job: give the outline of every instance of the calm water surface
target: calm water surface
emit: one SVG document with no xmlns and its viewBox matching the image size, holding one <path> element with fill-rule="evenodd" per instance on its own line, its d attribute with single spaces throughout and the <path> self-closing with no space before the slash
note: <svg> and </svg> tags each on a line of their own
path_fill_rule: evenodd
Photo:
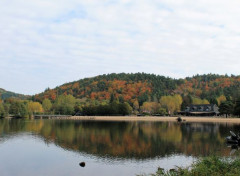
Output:
<svg viewBox="0 0 240 176">
<path fill-rule="evenodd" d="M 226 146 L 224 139 L 229 133 L 230 130 L 235 131 L 240 131 L 240 126 L 231 124 L 195 123 L 151 122 L 100 122 L 49 120 L 5 120 L 0 120 L 0 175 L 3 176 L 65 176 L 85 175 L 88 176 L 102 175 L 106 176 L 119 175 L 133 175 L 147 173 L 154 173 L 158 167 L 169 169 L 178 166 L 189 166 L 198 156 L 207 156 L 211 154 L 216 154 L 222 156 L 229 156 L 231 149 Z M 78 164 L 83 161 L 86 163 L 86 167 L 82 168 Z"/>
</svg>

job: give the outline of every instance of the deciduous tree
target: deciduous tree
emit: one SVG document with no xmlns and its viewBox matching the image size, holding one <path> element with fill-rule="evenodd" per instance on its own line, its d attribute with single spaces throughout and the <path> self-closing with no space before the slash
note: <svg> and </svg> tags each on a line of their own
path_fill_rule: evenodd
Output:
<svg viewBox="0 0 240 176">
<path fill-rule="evenodd" d="M 43 112 L 43 108 L 41 104 L 38 102 L 29 102 L 28 105 L 28 112 L 31 114 L 42 113 Z"/>
<path fill-rule="evenodd" d="M 55 113 L 60 114 L 68 115 L 72 115 L 74 114 L 74 110 L 76 99 L 71 95 L 60 95 L 56 100 L 54 105 Z"/>
<path fill-rule="evenodd" d="M 42 103 L 42 105 L 45 113 L 46 112 L 50 112 L 52 107 L 52 104 L 50 100 L 48 99 L 44 99 Z"/>
</svg>

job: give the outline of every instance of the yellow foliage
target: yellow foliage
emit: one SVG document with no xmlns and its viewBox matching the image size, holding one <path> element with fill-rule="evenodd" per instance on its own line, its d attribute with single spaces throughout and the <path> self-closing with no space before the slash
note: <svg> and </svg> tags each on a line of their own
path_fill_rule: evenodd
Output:
<svg viewBox="0 0 240 176">
<path fill-rule="evenodd" d="M 192 100 L 193 100 L 193 104 L 210 104 L 208 100 L 204 99 L 200 99 L 200 98 L 193 97 Z"/>
<path fill-rule="evenodd" d="M 144 102 L 142 106 L 141 107 L 141 111 L 151 113 L 156 113 L 158 109 L 159 107 L 160 109 L 160 105 L 158 103 L 154 102 Z"/>
<path fill-rule="evenodd" d="M 218 105 L 219 105 L 223 102 L 226 101 L 226 97 L 223 95 L 221 95 L 221 96 L 217 98 Z"/>
<path fill-rule="evenodd" d="M 28 104 L 28 108 L 29 112 L 34 113 L 39 113 L 43 112 L 43 108 L 41 104 L 38 102 L 29 102 Z"/>
<path fill-rule="evenodd" d="M 160 132 L 161 139 L 169 142 L 178 143 L 182 141 L 182 132 L 180 126 L 172 126 L 174 125 L 170 126 L 165 130 Z"/>
<path fill-rule="evenodd" d="M 202 104 L 210 104 L 208 100 L 207 99 L 203 99 L 202 102 Z"/>
<path fill-rule="evenodd" d="M 133 106 L 134 110 L 138 110 L 139 108 L 139 104 L 138 100 L 135 100 L 133 104 Z"/>
<path fill-rule="evenodd" d="M 166 108 L 169 112 L 170 114 L 174 114 L 172 113 L 179 111 L 181 108 L 182 101 L 183 101 L 181 96 L 177 94 L 173 96 L 162 96 L 160 100 L 160 103 L 162 107 Z"/>
<path fill-rule="evenodd" d="M 174 101 L 176 106 L 176 111 L 180 111 L 181 109 L 181 105 L 183 101 L 181 96 L 177 94 L 173 96 Z"/>
<path fill-rule="evenodd" d="M 51 109 L 52 108 L 52 104 L 50 100 L 48 99 L 44 99 L 42 103 L 43 108 L 45 112 L 49 112 Z"/>
</svg>

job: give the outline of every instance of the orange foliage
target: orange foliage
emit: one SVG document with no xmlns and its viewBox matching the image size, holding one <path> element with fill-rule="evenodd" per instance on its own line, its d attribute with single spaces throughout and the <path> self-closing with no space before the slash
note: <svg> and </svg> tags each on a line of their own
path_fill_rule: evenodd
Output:
<svg viewBox="0 0 240 176">
<path fill-rule="evenodd" d="M 184 80 L 183 84 L 180 84 L 173 92 L 182 94 L 180 93 L 190 94 L 195 93 L 196 96 L 200 97 L 202 93 L 202 90 L 204 90 L 207 92 L 216 90 L 219 87 L 223 88 L 228 87 L 229 87 L 240 81 L 240 77 L 220 77 L 215 79 L 207 81 L 200 81 L 194 78 L 193 78 L 189 80 Z"/>
<path fill-rule="evenodd" d="M 77 82 L 73 84 L 72 88 L 74 89 L 78 89 L 79 87 L 79 83 Z"/>
<path fill-rule="evenodd" d="M 96 92 L 92 92 L 90 96 L 90 97 L 92 100 L 96 98 L 97 94 Z"/>
<path fill-rule="evenodd" d="M 131 96 L 129 95 L 124 95 L 124 100 L 127 101 L 131 99 Z"/>
<path fill-rule="evenodd" d="M 50 98 L 53 100 L 56 100 L 56 94 L 52 94 Z"/>
<path fill-rule="evenodd" d="M 198 89 L 195 90 L 195 95 L 199 97 L 200 97 L 201 93 L 202 95 L 202 90 Z"/>
<path fill-rule="evenodd" d="M 69 89 L 73 86 L 70 84 L 64 84 L 66 85 L 62 85 L 60 88 L 63 90 Z"/>
<path fill-rule="evenodd" d="M 125 81 L 114 79 L 116 80 L 105 82 L 107 91 L 98 91 L 90 92 L 92 93 L 88 96 L 88 95 L 85 96 L 90 98 L 93 100 L 95 99 L 100 100 L 109 100 L 111 96 L 111 94 L 113 94 L 115 98 L 119 98 L 120 94 L 122 96 L 125 101 L 129 101 L 133 102 L 135 99 L 137 97 L 141 95 L 147 91 L 150 93 L 152 90 L 151 86 L 149 83 L 145 82 L 131 82 L 129 83 Z M 86 87 L 86 91 L 91 90 L 92 87 L 93 89 L 93 86 L 97 86 L 98 82 L 96 81 L 90 84 L 91 88 L 90 87 Z M 85 94 L 85 92 L 84 91 L 79 94 L 80 96 L 84 96 Z"/>
</svg>

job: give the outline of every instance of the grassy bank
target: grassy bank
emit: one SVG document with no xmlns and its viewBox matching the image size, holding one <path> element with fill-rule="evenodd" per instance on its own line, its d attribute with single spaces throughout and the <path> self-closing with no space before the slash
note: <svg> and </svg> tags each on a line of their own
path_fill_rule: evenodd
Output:
<svg viewBox="0 0 240 176">
<path fill-rule="evenodd" d="M 189 167 L 187 168 L 183 168 L 179 167 L 175 169 L 171 169 L 167 171 L 161 168 L 158 168 L 158 171 L 154 174 L 148 174 L 151 176 L 235 176 L 240 175 L 240 158 L 234 159 L 215 157 L 217 156 L 212 156 L 210 157 L 200 158 Z"/>
</svg>

